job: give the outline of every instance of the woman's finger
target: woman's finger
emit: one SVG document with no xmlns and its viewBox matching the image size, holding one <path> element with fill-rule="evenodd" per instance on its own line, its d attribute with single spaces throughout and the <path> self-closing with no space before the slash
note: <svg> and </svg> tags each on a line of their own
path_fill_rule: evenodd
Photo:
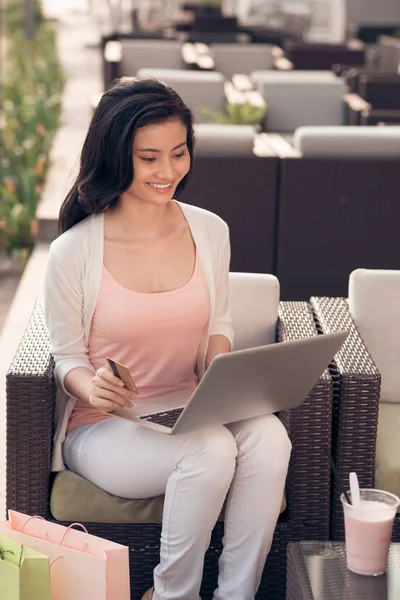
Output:
<svg viewBox="0 0 400 600">
<path fill-rule="evenodd" d="M 111 401 L 122 407 L 126 407 L 131 408 L 133 404 L 132 400 L 121 395 L 121 389 L 117 392 L 104 388 L 98 388 L 94 390 L 93 396 L 101 400 Z M 128 393 L 132 394 L 131 392 Z"/>
<path fill-rule="evenodd" d="M 126 388 L 114 385 L 114 384 L 100 377 L 95 376 L 93 379 L 93 385 L 97 387 L 98 389 L 107 390 L 120 395 L 126 399 L 130 400 L 134 400 L 134 393 Z"/>
</svg>

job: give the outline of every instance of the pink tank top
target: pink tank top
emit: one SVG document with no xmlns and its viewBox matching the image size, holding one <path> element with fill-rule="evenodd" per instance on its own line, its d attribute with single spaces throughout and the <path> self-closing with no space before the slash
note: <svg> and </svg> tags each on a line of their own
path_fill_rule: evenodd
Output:
<svg viewBox="0 0 400 600">
<path fill-rule="evenodd" d="M 132 374 L 138 389 L 140 400 L 166 395 L 186 390 L 193 391 L 197 384 L 196 365 L 199 346 L 208 325 L 210 310 L 210 303 L 207 283 L 201 261 L 196 250 L 195 266 L 191 279 L 182 287 L 168 292 L 158 293 L 136 293 L 125 288 L 114 279 L 104 266 L 99 294 L 92 321 L 89 342 L 89 360 L 96 370 L 107 364 L 107 356 L 127 366 Z M 94 423 L 112 417 L 78 400 L 70 417 L 67 430 L 69 432 L 78 427 Z"/>
</svg>

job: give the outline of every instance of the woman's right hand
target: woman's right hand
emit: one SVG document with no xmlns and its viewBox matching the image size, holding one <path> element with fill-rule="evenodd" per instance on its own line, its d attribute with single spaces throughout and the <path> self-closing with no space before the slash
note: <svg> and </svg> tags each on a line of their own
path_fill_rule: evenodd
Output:
<svg viewBox="0 0 400 600">
<path fill-rule="evenodd" d="M 110 368 L 106 366 L 97 370 L 95 375 L 91 380 L 91 391 L 89 401 L 92 406 L 102 411 L 111 412 L 119 408 L 124 407 L 131 408 L 135 397 L 135 394 L 124 387 L 124 382 L 115 376 Z"/>
</svg>

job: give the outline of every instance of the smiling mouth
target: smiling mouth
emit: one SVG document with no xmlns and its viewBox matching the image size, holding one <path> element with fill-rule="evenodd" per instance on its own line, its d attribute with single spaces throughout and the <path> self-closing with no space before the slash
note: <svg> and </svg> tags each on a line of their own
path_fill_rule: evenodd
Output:
<svg viewBox="0 0 400 600">
<path fill-rule="evenodd" d="M 171 182 L 167 184 L 157 184 L 148 182 L 147 184 L 153 189 L 157 190 L 158 191 L 165 191 L 169 190 L 172 186 L 172 182 Z"/>
</svg>

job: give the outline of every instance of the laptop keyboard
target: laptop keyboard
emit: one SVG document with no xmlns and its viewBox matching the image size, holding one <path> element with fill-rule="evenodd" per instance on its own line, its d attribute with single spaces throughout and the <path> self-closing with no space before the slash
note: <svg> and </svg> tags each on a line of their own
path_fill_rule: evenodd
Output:
<svg viewBox="0 0 400 600">
<path fill-rule="evenodd" d="M 145 420 L 168 427 L 172 428 L 175 424 L 178 418 L 183 411 L 184 407 L 180 407 L 178 408 L 169 410 L 148 415 L 139 416 L 141 420 Z"/>
</svg>

